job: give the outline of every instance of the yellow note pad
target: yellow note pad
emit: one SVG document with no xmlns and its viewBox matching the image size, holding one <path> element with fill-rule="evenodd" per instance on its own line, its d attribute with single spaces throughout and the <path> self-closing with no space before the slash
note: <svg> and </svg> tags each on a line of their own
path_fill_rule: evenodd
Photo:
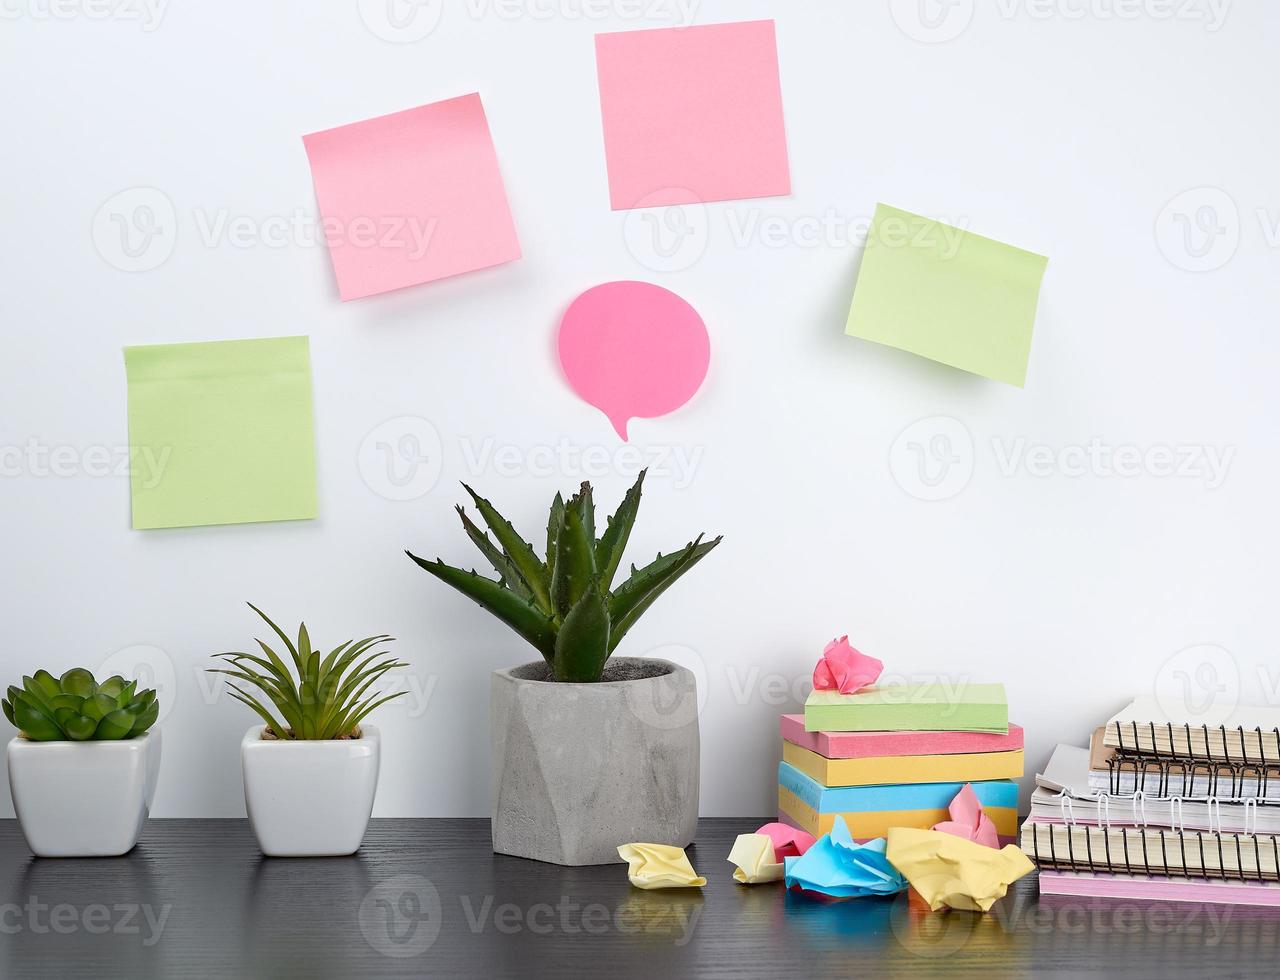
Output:
<svg viewBox="0 0 1280 980">
<path fill-rule="evenodd" d="M 308 337 L 130 347 L 125 349 L 131 461 L 132 527 L 142 529 L 315 518 L 317 512 L 311 378 Z"/>
<path fill-rule="evenodd" d="M 878 203 L 866 245 L 846 327 L 846 334 L 911 352 L 974 373 L 1020 387 L 1024 386 L 1040 284 L 1048 261 L 1046 257 L 887 205 Z"/>
<path fill-rule="evenodd" d="M 1020 778 L 1024 773 L 1023 751 L 1016 751 L 923 756 L 876 757 L 848 759 L 828 759 L 811 750 L 783 741 L 783 760 L 828 787 L 977 781 Z"/>
<path fill-rule="evenodd" d="M 854 839 L 867 840 L 885 836 L 891 827 L 907 827 L 925 830 L 951 818 L 946 808 L 934 809 L 863 812 L 818 812 L 781 785 L 778 791 L 779 809 L 790 821 L 815 837 L 819 837 L 830 832 L 837 815 L 844 819 Z M 992 820 L 1000 837 L 1011 838 L 1017 835 L 1018 818 L 1016 807 L 984 807 L 983 812 Z"/>
</svg>

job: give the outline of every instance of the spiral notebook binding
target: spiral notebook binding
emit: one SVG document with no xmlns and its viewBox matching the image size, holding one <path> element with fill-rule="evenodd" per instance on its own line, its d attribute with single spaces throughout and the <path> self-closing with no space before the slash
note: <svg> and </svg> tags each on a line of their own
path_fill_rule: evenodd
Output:
<svg viewBox="0 0 1280 980">
<path fill-rule="evenodd" d="M 1260 762 L 1237 762 L 1222 760 L 1201 760 L 1126 751 L 1106 759 L 1110 794 L 1127 795 L 1134 790 L 1121 788 L 1126 776 L 1133 780 L 1133 789 L 1144 792 L 1154 797 L 1195 797 L 1212 796 L 1227 800 L 1242 800 L 1256 798 L 1274 804 L 1280 803 L 1280 798 L 1271 800 L 1272 792 L 1280 794 L 1280 761 Z M 1257 792 L 1246 796 L 1243 790 L 1250 780 L 1256 783 Z M 1196 792 L 1194 788 L 1197 782 L 1207 783 L 1207 791 Z"/>
<path fill-rule="evenodd" d="M 1280 768 L 1280 726 L 1267 729 L 1260 727 L 1198 725 L 1131 721 L 1121 722 L 1115 724 L 1117 748 L 1123 753 L 1162 759 L 1196 758 L 1224 764 L 1240 763 L 1264 767 Z M 1220 756 L 1215 753 L 1211 733 L 1216 734 L 1222 745 Z M 1246 736 L 1252 736 L 1257 746 L 1256 759 Z M 1149 736 L 1149 746 L 1141 745 L 1140 732 Z M 1163 734 L 1168 744 L 1167 750 L 1161 748 L 1161 741 L 1157 733 Z M 1268 745 L 1274 746 L 1274 754 L 1268 755 Z M 1238 759 L 1232 756 L 1232 748 L 1238 749 Z"/>
<path fill-rule="evenodd" d="M 1053 833 L 1063 824 L 1031 824 L 1030 855 L 1039 868 L 1046 869 L 1203 880 L 1254 882 L 1280 886 L 1280 836 L 1267 835 L 1190 831 L 1179 829 L 1124 827 L 1116 828 L 1069 823 L 1065 834 Z M 1121 838 L 1121 854 L 1113 855 L 1108 831 L 1118 831 Z M 1084 853 L 1079 853 L 1072 829 L 1084 829 Z M 1159 836 L 1159 858 L 1152 854 L 1155 843 L 1151 838 L 1151 830 Z M 1274 871 L 1264 871 L 1264 853 L 1272 858 Z M 1170 851 L 1175 847 L 1180 861 L 1170 865 Z M 1228 855 L 1234 856 L 1234 867 L 1228 867 Z M 1134 862 L 1140 844 L 1141 863 Z M 1101 840 L 1095 843 L 1094 834 L 1101 831 Z M 1048 831 L 1042 844 L 1041 827 Z M 1065 844 L 1066 854 L 1061 853 L 1060 844 Z M 1199 861 L 1188 861 L 1190 843 L 1190 855 Z"/>
</svg>

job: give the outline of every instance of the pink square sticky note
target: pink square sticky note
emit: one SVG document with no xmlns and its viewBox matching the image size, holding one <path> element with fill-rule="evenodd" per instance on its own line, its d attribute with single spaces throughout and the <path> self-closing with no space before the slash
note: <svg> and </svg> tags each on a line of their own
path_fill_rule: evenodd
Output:
<svg viewBox="0 0 1280 980">
<path fill-rule="evenodd" d="M 303 136 L 325 235 L 342 300 L 349 300 L 500 264 L 520 257 L 520 249 L 482 102 L 476 93 Z"/>
<path fill-rule="evenodd" d="M 773 20 L 599 34 L 595 38 L 611 204 L 613 210 L 782 195 L 791 191 Z"/>
</svg>

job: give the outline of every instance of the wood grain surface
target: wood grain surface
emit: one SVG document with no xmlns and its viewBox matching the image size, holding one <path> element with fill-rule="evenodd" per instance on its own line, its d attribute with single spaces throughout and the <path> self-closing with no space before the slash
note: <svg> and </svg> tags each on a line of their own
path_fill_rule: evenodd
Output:
<svg viewBox="0 0 1280 980">
<path fill-rule="evenodd" d="M 491 854 L 487 821 L 454 819 L 373 820 L 361 852 L 349 858 L 269 859 L 261 857 L 244 820 L 152 820 L 135 852 L 120 859 L 32 859 L 14 821 L 0 821 L 0 870 L 7 894 L 0 897 L 0 976 L 7 978 L 162 978 L 541 977 L 733 977 L 1021 977 L 1025 975 L 1163 977 L 1274 977 L 1280 974 L 1280 911 L 1037 896 L 1034 878 L 1025 880 L 987 916 L 912 909 L 905 898 L 825 903 L 786 893 L 780 885 L 745 887 L 734 884 L 726 857 L 736 833 L 753 831 L 763 819 L 704 819 L 689 856 L 710 883 L 699 890 L 646 892 L 629 887 L 623 865 L 570 869 Z"/>
</svg>

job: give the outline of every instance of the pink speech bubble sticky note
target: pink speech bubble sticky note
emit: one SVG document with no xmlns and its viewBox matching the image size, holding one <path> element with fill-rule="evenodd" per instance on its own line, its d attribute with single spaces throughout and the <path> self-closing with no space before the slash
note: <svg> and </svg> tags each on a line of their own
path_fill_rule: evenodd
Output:
<svg viewBox="0 0 1280 980">
<path fill-rule="evenodd" d="M 520 258 L 520 249 L 482 102 L 476 93 L 314 133 L 303 137 L 341 299 L 350 300 L 496 265 Z"/>
<path fill-rule="evenodd" d="M 703 320 L 685 300 L 667 289 L 640 281 L 616 281 L 593 287 L 574 300 L 561 321 L 558 340 L 559 359 L 571 386 L 578 395 L 604 413 L 625 441 L 629 419 L 663 416 L 681 407 L 696 393 L 708 371 L 710 352 L 709 338 Z"/>
<path fill-rule="evenodd" d="M 613 210 L 784 195 L 790 194 L 790 179 L 774 22 L 766 20 L 598 34 L 595 43 L 608 177 Z"/>
</svg>

